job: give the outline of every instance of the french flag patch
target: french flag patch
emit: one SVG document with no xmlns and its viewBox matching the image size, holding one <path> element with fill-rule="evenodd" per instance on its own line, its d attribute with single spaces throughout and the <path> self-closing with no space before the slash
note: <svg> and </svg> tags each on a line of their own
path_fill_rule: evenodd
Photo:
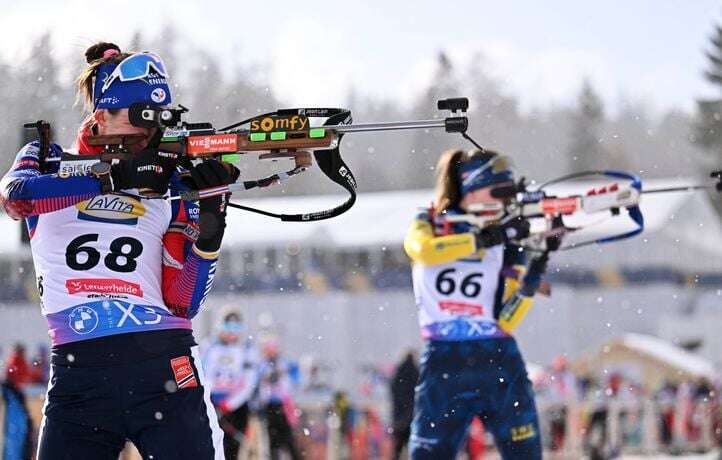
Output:
<svg viewBox="0 0 722 460">
<path fill-rule="evenodd" d="M 176 384 L 179 389 L 188 388 L 193 388 L 199 386 L 192 366 L 188 356 L 182 356 L 180 357 L 174 358 L 170 361 L 172 369 L 174 373 Z"/>
</svg>

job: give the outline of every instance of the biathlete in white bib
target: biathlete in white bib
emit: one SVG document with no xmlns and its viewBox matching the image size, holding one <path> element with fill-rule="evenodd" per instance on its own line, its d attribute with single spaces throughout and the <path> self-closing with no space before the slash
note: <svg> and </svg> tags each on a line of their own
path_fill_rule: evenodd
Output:
<svg viewBox="0 0 722 460">
<path fill-rule="evenodd" d="M 412 276 L 421 329 L 427 344 L 422 358 L 420 380 L 417 387 L 410 445 L 413 459 L 454 459 L 473 418 L 478 416 L 493 436 L 503 459 L 541 459 L 541 445 L 534 397 L 521 354 L 511 333 L 528 312 L 547 265 L 548 251 L 533 259 L 527 268 L 525 251 L 509 242 L 510 237 L 524 237 L 529 231 L 528 222 L 516 219 L 503 227 L 492 222 L 504 215 L 504 202 L 491 196 L 493 188 L 513 184 L 513 175 L 506 158 L 493 152 L 452 150 L 445 153 L 439 161 L 435 202 L 432 209 L 420 213 L 409 229 L 405 241 L 405 248 L 413 263 Z M 491 224 L 482 228 L 463 222 L 451 223 L 450 215 L 475 214 L 488 217 Z M 548 249 L 557 249 L 559 241 L 548 241 Z"/>
<path fill-rule="evenodd" d="M 234 311 L 225 315 L 217 335 L 211 342 L 201 345 L 204 368 L 211 394 L 211 400 L 220 416 L 219 424 L 224 432 L 224 447 L 226 459 L 236 459 L 245 441 L 245 436 L 249 421 L 251 399 L 258 390 L 260 363 L 260 356 L 253 340 L 247 333 L 241 314 Z"/>
<path fill-rule="evenodd" d="M 134 197 L 140 190 L 160 197 L 187 188 L 199 189 L 232 183 L 238 176 L 237 168 L 211 159 L 189 169 L 181 181 L 177 155 L 152 148 L 158 129 L 131 125 L 127 110 L 134 102 L 162 108 L 172 102 L 167 70 L 162 60 L 153 53 L 122 53 L 116 45 L 101 42 L 85 51 L 88 65 L 78 78 L 78 92 L 92 111 L 77 133 L 78 155 L 97 154 L 103 149 L 89 144 L 90 135 L 144 135 L 141 141 L 126 147 L 133 154 L 104 172 L 61 178 L 57 173 L 61 147 L 53 144 L 43 160 L 38 141 L 25 146 L 0 184 L 0 198 L 9 216 L 27 221 L 38 287 L 53 346 L 51 375 L 39 441 L 38 459 L 117 459 L 127 439 L 133 441 L 145 459 L 223 459 L 222 434 L 209 398 L 191 328 L 191 319 L 198 313 L 212 285 L 225 225 L 225 196 L 206 199 L 199 203 Z"/>
</svg>

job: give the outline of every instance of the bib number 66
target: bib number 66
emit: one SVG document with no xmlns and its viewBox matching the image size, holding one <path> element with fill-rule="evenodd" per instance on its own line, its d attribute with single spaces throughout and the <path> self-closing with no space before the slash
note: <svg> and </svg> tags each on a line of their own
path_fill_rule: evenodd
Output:
<svg viewBox="0 0 722 460">
<path fill-rule="evenodd" d="M 449 296 L 457 290 L 457 281 L 452 275 L 456 272 L 456 268 L 449 268 L 438 273 L 435 283 L 436 288 L 439 293 Z M 479 281 L 482 277 L 484 273 L 470 273 L 461 280 L 460 289 L 461 294 L 470 298 L 478 296 L 481 291 L 482 287 Z"/>
<path fill-rule="evenodd" d="M 129 237 L 119 237 L 111 242 L 110 247 L 110 252 L 104 257 L 103 261 L 105 266 L 112 271 L 125 273 L 134 271 L 137 267 L 137 259 L 143 251 L 143 245 L 139 240 Z M 87 271 L 97 266 L 101 258 L 101 253 L 89 243 L 97 242 L 99 238 L 99 234 L 86 234 L 77 237 L 70 242 L 66 249 L 65 256 L 67 266 L 73 270 L 82 271 Z"/>
</svg>

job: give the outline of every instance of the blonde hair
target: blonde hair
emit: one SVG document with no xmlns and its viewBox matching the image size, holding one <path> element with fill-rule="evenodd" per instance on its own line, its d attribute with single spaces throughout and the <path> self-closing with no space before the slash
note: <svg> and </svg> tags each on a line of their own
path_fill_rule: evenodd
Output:
<svg viewBox="0 0 722 460">
<path fill-rule="evenodd" d="M 505 169 L 510 166 L 507 158 L 492 150 L 483 150 L 475 149 L 468 152 L 460 149 L 451 149 L 444 152 L 437 163 L 436 169 L 437 175 L 436 180 L 435 191 L 434 208 L 436 212 L 443 212 L 458 206 L 462 198 L 460 190 L 461 189 L 458 176 L 458 167 L 463 163 L 473 160 L 480 159 L 485 162 L 497 157 L 500 161 L 494 165 L 495 169 Z"/>
</svg>

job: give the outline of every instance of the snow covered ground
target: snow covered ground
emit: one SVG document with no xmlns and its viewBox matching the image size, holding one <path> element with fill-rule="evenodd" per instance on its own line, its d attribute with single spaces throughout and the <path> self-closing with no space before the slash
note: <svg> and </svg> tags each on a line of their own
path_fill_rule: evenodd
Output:
<svg viewBox="0 0 722 460">
<path fill-rule="evenodd" d="M 721 458 L 719 451 L 715 451 L 707 454 L 689 455 L 676 456 L 661 454 L 654 455 L 648 456 L 639 456 L 635 455 L 631 456 L 624 456 L 620 457 L 620 460 L 648 460 L 652 459 L 659 460 L 717 460 Z"/>
<path fill-rule="evenodd" d="M 722 458 L 719 450 L 705 454 L 683 455 L 676 456 L 665 454 L 639 455 L 623 455 L 614 459 L 616 460 L 718 460 Z M 551 455 L 548 451 L 544 453 L 544 458 L 548 460 L 572 460 L 571 457 L 567 457 Z M 496 452 L 492 452 L 483 456 L 484 460 L 499 460 L 500 458 Z M 589 457 L 583 457 L 581 460 L 585 460 Z M 460 456 L 459 458 L 464 458 L 466 457 Z M 575 458 L 574 460 L 580 460 Z"/>
</svg>

